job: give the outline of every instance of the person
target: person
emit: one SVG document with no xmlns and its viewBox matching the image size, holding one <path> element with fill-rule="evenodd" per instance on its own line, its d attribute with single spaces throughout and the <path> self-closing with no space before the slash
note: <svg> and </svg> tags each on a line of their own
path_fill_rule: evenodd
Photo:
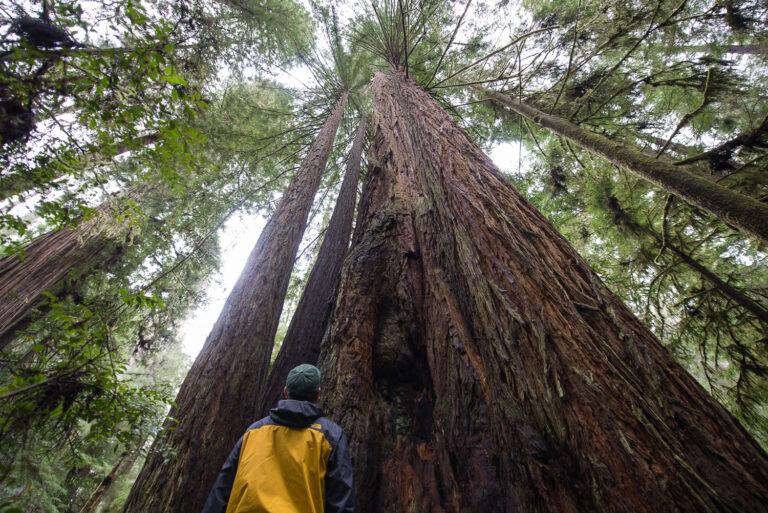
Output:
<svg viewBox="0 0 768 513">
<path fill-rule="evenodd" d="M 354 513 L 353 471 L 346 438 L 342 429 L 324 416 L 322 410 L 315 404 L 320 394 L 320 371 L 312 365 L 302 364 L 289 372 L 283 393 L 287 400 L 281 400 L 268 416 L 252 424 L 237 443 L 221 469 L 203 509 L 203 513 Z"/>
</svg>

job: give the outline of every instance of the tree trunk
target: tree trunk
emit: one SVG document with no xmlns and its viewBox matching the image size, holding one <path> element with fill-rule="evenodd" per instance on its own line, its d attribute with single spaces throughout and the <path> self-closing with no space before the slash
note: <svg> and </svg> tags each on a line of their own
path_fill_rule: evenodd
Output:
<svg viewBox="0 0 768 513">
<path fill-rule="evenodd" d="M 667 140 L 641 131 L 637 131 L 632 133 L 633 135 L 657 147 L 653 154 L 655 157 L 656 152 L 666 144 Z M 700 152 L 697 148 L 673 142 L 669 142 L 667 146 L 670 150 L 675 152 L 683 156 L 687 156 Z"/>
<path fill-rule="evenodd" d="M 752 44 L 753 45 L 726 45 L 722 47 L 722 51 L 727 54 L 727 53 L 744 55 L 763 55 L 768 53 L 768 46 Z M 690 46 L 670 46 L 665 49 L 670 53 L 711 52 L 713 48 L 705 45 L 694 45 Z"/>
<path fill-rule="evenodd" d="M 80 510 L 80 513 L 91 513 L 95 512 L 107 492 L 118 479 L 129 471 L 137 459 L 140 452 L 136 450 L 122 455 L 110 472 L 102 481 L 94 491 Z"/>
<path fill-rule="evenodd" d="M 583 129 L 563 119 L 544 113 L 525 103 L 518 103 L 507 96 L 483 87 L 475 86 L 479 91 L 522 116 L 570 140 L 582 148 L 597 155 L 679 197 L 685 201 L 706 211 L 725 222 L 768 243 L 768 205 L 748 196 L 733 191 L 666 161 L 645 155 L 641 151 L 611 140 L 601 135 Z"/>
<path fill-rule="evenodd" d="M 743 308 L 768 326 L 768 311 L 763 306 L 752 299 L 747 294 L 726 282 L 695 259 L 689 254 L 685 252 L 673 244 L 668 243 L 667 246 L 672 253 L 678 257 L 685 265 L 700 275 L 702 279 L 709 283 L 724 296 Z"/>
<path fill-rule="evenodd" d="M 223 462 L 238 439 L 259 413 L 258 392 L 265 382 L 275 335 L 294 260 L 305 226 L 314 195 L 319 185 L 346 102 L 347 93 L 343 93 L 290 184 L 275 212 L 261 234 L 216 323 L 182 385 L 165 426 L 164 435 L 158 437 L 131 491 L 124 507 L 125 513 L 190 513 L 200 511 Z M 161 450 L 175 454 L 169 462 L 157 452 Z"/>
<path fill-rule="evenodd" d="M 260 395 L 261 414 L 266 415 L 271 407 L 280 399 L 288 372 L 294 367 L 302 363 L 317 363 L 321 342 L 327 328 L 330 317 L 341 267 L 348 248 L 353 223 L 361 156 L 366 126 L 367 115 L 364 115 L 358 128 L 335 208 L 328 225 L 324 239 L 302 295 L 273 366 L 266 384 Z"/>
<path fill-rule="evenodd" d="M 321 363 L 326 412 L 346 429 L 354 462 L 359 511 L 460 512 L 762 512 L 768 500 L 768 456 L 729 413 L 709 396 L 617 298 L 607 290 L 587 264 L 539 212 L 513 189 L 493 164 L 444 111 L 413 81 L 397 70 L 391 79 L 379 71 L 373 78 L 374 103 L 373 136 L 369 154 L 376 167 L 367 177 L 353 243 L 344 265 L 327 344 Z"/>
<path fill-rule="evenodd" d="M 101 234 L 97 219 L 84 222 L 74 229 L 66 228 L 45 233 L 26 246 L 23 258 L 16 254 L 0 259 L 0 349 L 6 346 L 15 339 L 15 332 L 25 328 L 35 307 L 44 299 L 42 292 L 47 291 L 56 292 L 57 285 L 75 268 L 87 268 L 100 258 L 107 258 L 103 254 L 108 242 Z M 97 209 L 100 216 L 110 210 L 106 202 Z M 118 247 L 115 251 L 123 251 Z"/>
</svg>

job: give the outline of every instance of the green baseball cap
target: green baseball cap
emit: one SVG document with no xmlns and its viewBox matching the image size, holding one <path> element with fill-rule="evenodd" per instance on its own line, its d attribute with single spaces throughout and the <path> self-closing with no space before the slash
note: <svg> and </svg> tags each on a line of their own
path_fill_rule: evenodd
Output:
<svg viewBox="0 0 768 513">
<path fill-rule="evenodd" d="M 315 400 L 320 385 L 321 377 L 320 371 L 315 366 L 308 364 L 302 364 L 292 369 L 289 373 L 286 382 L 287 394 L 290 399 L 310 401 Z"/>
</svg>

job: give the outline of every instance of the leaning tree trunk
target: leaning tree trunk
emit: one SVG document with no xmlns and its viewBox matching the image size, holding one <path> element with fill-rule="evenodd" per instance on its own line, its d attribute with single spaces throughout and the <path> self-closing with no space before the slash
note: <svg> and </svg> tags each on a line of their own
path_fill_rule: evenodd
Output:
<svg viewBox="0 0 768 513">
<path fill-rule="evenodd" d="M 735 419 L 694 381 L 628 309 L 606 289 L 584 260 L 534 207 L 513 189 L 489 159 L 413 80 L 396 70 L 392 80 L 380 72 L 373 77 L 374 104 L 373 135 L 368 158 L 377 165 L 367 178 L 352 246 L 343 269 L 327 346 L 321 361 L 326 411 L 345 428 L 353 455 L 359 511 L 461 512 L 762 512 L 768 500 L 768 457 Z"/>
<path fill-rule="evenodd" d="M 338 101 L 259 238 L 219 317 L 182 385 L 165 425 L 166 431 L 158 437 L 128 497 L 123 511 L 127 513 L 191 513 L 200 511 L 223 462 L 234 445 L 259 412 L 257 402 L 258 390 L 264 385 L 276 332 L 295 257 L 305 226 L 314 195 L 319 185 L 345 105 L 347 96 L 346 91 Z M 175 455 L 169 460 L 159 453 L 160 448 Z"/>
<path fill-rule="evenodd" d="M 83 269 L 92 266 L 94 262 L 115 257 L 115 252 L 121 253 L 123 248 L 116 246 L 115 251 L 105 255 L 104 250 L 110 243 L 101 233 L 98 218 L 84 222 L 74 229 L 66 228 L 45 233 L 25 247 L 23 257 L 15 254 L 0 259 L 0 348 L 4 347 L 14 340 L 16 331 L 23 329 L 27 326 L 34 310 L 45 297 L 41 294 L 46 291 L 55 292 L 57 286 L 74 268 Z M 97 208 L 99 216 L 108 212 L 110 207 L 106 203 Z"/>
<path fill-rule="evenodd" d="M 118 480 L 130 471 L 139 456 L 139 451 L 135 450 L 123 454 L 113 467 L 108 475 L 104 477 L 81 509 L 79 513 L 94 513 L 101 503 L 105 495 Z"/>
<path fill-rule="evenodd" d="M 570 140 L 580 147 L 609 161 L 679 197 L 685 201 L 710 213 L 719 219 L 768 243 L 768 206 L 753 198 L 731 190 L 662 159 L 658 159 L 645 155 L 639 150 L 611 140 L 604 136 L 584 129 L 563 119 L 544 113 L 525 103 L 519 103 L 507 96 L 483 87 L 474 86 L 480 91 L 490 98 L 520 115 L 553 132 Z"/>
<path fill-rule="evenodd" d="M 301 297 L 271 371 L 265 387 L 261 390 L 259 402 L 262 415 L 266 415 L 268 411 L 280 398 L 289 370 L 302 363 L 317 363 L 321 342 L 327 328 L 334 300 L 336 287 L 341 267 L 348 248 L 354 215 L 361 158 L 367 115 L 364 115 L 359 125 L 347 165 L 344 179 L 340 188 L 336 206 L 329 222 L 323 241 Z"/>
<path fill-rule="evenodd" d="M 725 53 L 744 55 L 763 55 L 768 53 L 768 46 L 753 44 L 749 45 L 726 45 L 721 47 L 721 50 Z M 710 53 L 714 50 L 712 47 L 704 45 L 680 46 L 674 45 L 676 46 L 667 46 L 664 50 L 668 53 L 681 53 L 704 52 Z"/>
<path fill-rule="evenodd" d="M 637 223 L 637 229 L 643 231 L 656 240 L 658 247 L 667 249 L 672 253 L 684 264 L 691 270 L 699 275 L 702 280 L 709 283 L 723 296 L 750 313 L 768 326 L 768 310 L 761 304 L 751 298 L 748 294 L 724 280 L 696 259 L 690 254 L 675 244 L 668 241 L 664 241 L 650 226 L 642 226 Z"/>
</svg>

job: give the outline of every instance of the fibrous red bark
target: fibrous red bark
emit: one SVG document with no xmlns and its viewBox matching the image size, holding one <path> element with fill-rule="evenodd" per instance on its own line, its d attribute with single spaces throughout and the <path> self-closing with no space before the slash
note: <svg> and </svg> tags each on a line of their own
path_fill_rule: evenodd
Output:
<svg viewBox="0 0 768 513">
<path fill-rule="evenodd" d="M 514 190 L 489 159 L 415 82 L 396 70 L 390 77 L 378 72 L 373 79 L 374 102 L 373 135 L 368 159 L 376 166 L 367 178 L 352 246 L 343 269 L 327 347 L 321 362 L 326 412 L 345 428 L 353 452 L 359 511 L 466 512 L 678 512 L 759 512 L 768 504 L 768 457 L 734 418 L 702 389 L 674 360 L 660 343 L 603 284 L 580 256 L 537 210 Z"/>
<path fill-rule="evenodd" d="M 260 236 L 216 323 L 182 385 L 165 426 L 167 431 L 157 438 L 124 506 L 125 513 L 183 513 L 200 511 L 223 462 L 237 440 L 258 415 L 258 395 L 267 375 L 274 339 L 294 260 L 305 226 L 314 195 L 318 188 L 347 99 L 345 91 L 325 123 Z M 174 454 L 172 458 L 163 458 L 162 452 Z"/>
<path fill-rule="evenodd" d="M 335 296 L 336 287 L 341 267 L 348 248 L 354 216 L 361 157 L 367 119 L 367 115 L 364 115 L 357 130 L 336 204 L 315 262 L 280 349 L 273 365 L 266 385 L 260 395 L 261 415 L 266 415 L 271 407 L 279 400 L 289 371 L 294 367 L 303 363 L 316 364 L 322 340 L 327 328 Z"/>
</svg>

